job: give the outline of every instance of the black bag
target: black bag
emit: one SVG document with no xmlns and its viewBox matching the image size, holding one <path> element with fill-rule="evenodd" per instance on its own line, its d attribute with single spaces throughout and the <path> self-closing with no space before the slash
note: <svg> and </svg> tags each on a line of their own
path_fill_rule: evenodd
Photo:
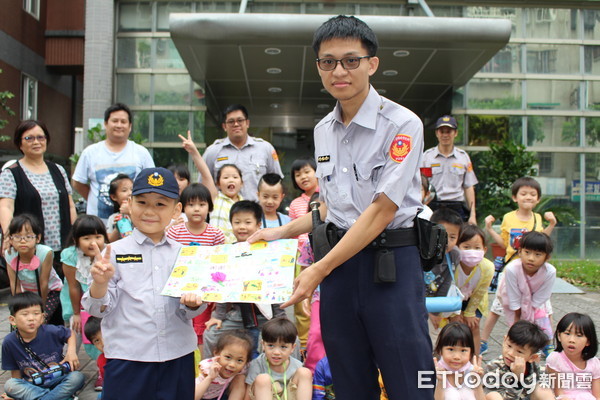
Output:
<svg viewBox="0 0 600 400">
<path fill-rule="evenodd" d="M 414 223 L 417 229 L 419 244 L 419 249 L 423 271 L 430 271 L 434 266 L 442 263 L 446 250 L 448 240 L 446 231 L 443 225 L 433 223 L 427 220 L 417 217 L 416 218 Z"/>
</svg>

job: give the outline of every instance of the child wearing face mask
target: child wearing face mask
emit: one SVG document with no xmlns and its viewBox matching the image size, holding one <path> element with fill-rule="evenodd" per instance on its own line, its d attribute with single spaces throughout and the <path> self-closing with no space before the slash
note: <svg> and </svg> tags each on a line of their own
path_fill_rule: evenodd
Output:
<svg viewBox="0 0 600 400">
<path fill-rule="evenodd" d="M 494 264 L 483 256 L 487 250 L 483 231 L 475 225 L 464 225 L 457 242 L 460 253 L 460 265 L 455 272 L 456 283 L 464 297 L 461 314 L 450 317 L 450 321 L 457 321 L 466 324 L 471 331 L 474 339 L 476 354 L 479 354 L 480 334 L 480 322 L 482 315 L 488 315 L 488 289 L 494 273 Z"/>
</svg>

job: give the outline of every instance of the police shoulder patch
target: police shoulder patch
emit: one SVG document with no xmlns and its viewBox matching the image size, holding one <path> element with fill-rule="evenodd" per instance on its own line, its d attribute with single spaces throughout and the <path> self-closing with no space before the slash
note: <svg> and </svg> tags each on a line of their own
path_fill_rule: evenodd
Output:
<svg viewBox="0 0 600 400">
<path fill-rule="evenodd" d="M 409 153 L 411 149 L 411 136 L 403 134 L 397 134 L 391 144 L 389 152 L 391 159 L 396 162 L 400 163 L 406 158 Z"/>
</svg>

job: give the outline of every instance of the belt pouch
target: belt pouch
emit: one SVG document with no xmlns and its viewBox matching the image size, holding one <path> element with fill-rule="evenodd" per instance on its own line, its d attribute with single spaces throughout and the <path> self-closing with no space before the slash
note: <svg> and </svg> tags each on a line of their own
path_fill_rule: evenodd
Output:
<svg viewBox="0 0 600 400">
<path fill-rule="evenodd" d="M 396 274 L 395 255 L 393 249 L 385 248 L 378 248 L 375 253 L 374 274 L 374 283 L 391 283 L 396 282 Z"/>
</svg>

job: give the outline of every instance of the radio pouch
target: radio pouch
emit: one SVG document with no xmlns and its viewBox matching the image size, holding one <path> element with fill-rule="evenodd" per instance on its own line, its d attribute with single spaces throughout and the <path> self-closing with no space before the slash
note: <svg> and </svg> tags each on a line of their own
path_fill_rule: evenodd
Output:
<svg viewBox="0 0 600 400">
<path fill-rule="evenodd" d="M 416 217 L 414 223 L 417 229 L 419 244 L 419 250 L 423 271 L 430 271 L 434 266 L 442 263 L 446 251 L 447 243 L 447 234 L 444 226 L 440 224 L 436 224 L 422 218 Z"/>
</svg>

